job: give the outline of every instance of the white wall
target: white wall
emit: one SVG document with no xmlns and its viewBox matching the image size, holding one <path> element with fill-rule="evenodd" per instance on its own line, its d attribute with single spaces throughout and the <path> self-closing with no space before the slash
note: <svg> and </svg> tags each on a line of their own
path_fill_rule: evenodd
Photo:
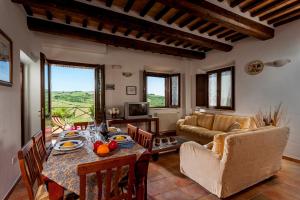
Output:
<svg viewBox="0 0 300 200">
<path fill-rule="evenodd" d="M 176 110 L 183 116 L 186 112 L 191 112 L 191 92 L 193 72 L 191 66 L 199 61 L 195 60 L 171 56 L 121 48 L 117 48 L 100 44 L 84 41 L 68 39 L 50 35 L 38 33 L 38 35 L 42 43 L 43 49 L 43 53 L 50 59 L 69 61 L 96 64 L 104 64 L 105 68 L 106 84 L 115 84 L 115 90 L 106 90 L 106 105 L 108 108 L 112 106 L 123 106 L 125 102 L 142 101 L 142 70 L 150 70 L 172 72 L 178 72 L 182 74 L 182 107 Z M 137 95 L 126 95 L 126 86 L 137 86 Z M 122 72 L 130 72 L 134 74 L 128 78 L 122 76 Z M 111 65 L 121 65 L 121 69 L 114 69 Z M 157 112 L 161 112 L 162 109 L 156 109 L 151 111 L 151 113 Z M 174 109 L 163 109 L 164 112 L 171 110 L 174 112 Z"/>
<path fill-rule="evenodd" d="M 199 69 L 206 69 L 214 68 L 234 61 L 236 68 L 236 113 L 245 115 L 250 114 L 254 114 L 260 109 L 267 109 L 272 105 L 276 105 L 281 102 L 288 108 L 288 115 L 290 131 L 290 136 L 287 148 L 284 155 L 300 159 L 300 94 L 298 90 L 300 83 L 300 21 L 297 21 L 277 28 L 275 34 L 275 38 L 265 41 L 259 41 L 255 39 L 247 39 L 236 44 L 233 50 L 229 53 L 225 53 L 214 51 L 208 54 L 206 59 L 200 62 Z M 260 74 L 255 76 L 250 76 L 245 73 L 244 68 L 248 62 L 255 60 L 261 60 L 264 62 L 273 61 L 280 59 L 291 59 L 291 63 L 281 68 L 277 68 L 265 67 L 264 71 Z M 192 97 L 195 98 L 195 92 Z"/>
<path fill-rule="evenodd" d="M 23 8 L 15 4 L 11 3 L 11 1 L 0 1 L 0 29 L 4 31 L 13 41 L 13 87 L 8 87 L 0 86 L 0 164 L 0 199 L 3 199 L 18 177 L 20 173 L 18 164 L 16 159 L 17 153 L 21 146 L 21 125 L 20 121 L 21 117 L 20 88 L 20 81 L 19 77 L 20 69 L 20 50 L 23 50 L 28 56 L 33 54 L 38 55 L 39 46 L 37 41 L 33 42 L 34 38 L 33 34 L 28 31 L 26 24 Z M 14 161 L 12 164 L 12 158 Z"/>
</svg>

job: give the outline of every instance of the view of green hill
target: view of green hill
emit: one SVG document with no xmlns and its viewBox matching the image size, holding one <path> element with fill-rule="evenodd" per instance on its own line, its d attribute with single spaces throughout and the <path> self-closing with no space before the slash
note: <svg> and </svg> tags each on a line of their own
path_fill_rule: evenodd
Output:
<svg viewBox="0 0 300 200">
<path fill-rule="evenodd" d="M 55 91 L 51 92 L 51 98 L 52 116 L 58 116 L 64 119 L 67 123 L 71 123 L 83 121 L 93 121 L 92 115 L 93 117 L 94 115 L 94 92 L 75 91 L 67 92 L 66 92 Z"/>
<path fill-rule="evenodd" d="M 149 103 L 151 108 L 152 107 L 165 107 L 165 97 L 163 96 L 152 94 L 148 94 L 147 96 L 147 100 Z"/>
</svg>

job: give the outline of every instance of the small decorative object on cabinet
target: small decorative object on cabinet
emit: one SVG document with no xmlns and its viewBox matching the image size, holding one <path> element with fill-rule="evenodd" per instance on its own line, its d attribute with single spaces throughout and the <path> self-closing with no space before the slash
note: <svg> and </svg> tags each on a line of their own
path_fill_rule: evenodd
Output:
<svg viewBox="0 0 300 200">
<path fill-rule="evenodd" d="M 137 93 L 137 87 L 135 86 L 126 86 L 126 95 L 136 95 Z"/>
<path fill-rule="evenodd" d="M 13 64 L 12 45 L 12 41 L 0 28 L 0 85 L 8 86 L 12 86 L 12 76 Z"/>
<path fill-rule="evenodd" d="M 118 108 L 112 107 L 114 108 L 108 109 L 109 114 L 110 114 L 112 119 L 116 119 L 120 113 L 120 112 L 119 108 Z"/>
</svg>

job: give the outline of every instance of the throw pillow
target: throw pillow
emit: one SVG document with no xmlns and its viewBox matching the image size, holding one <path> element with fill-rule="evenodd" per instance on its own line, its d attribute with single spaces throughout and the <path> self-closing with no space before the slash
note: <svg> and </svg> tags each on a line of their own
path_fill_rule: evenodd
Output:
<svg viewBox="0 0 300 200">
<path fill-rule="evenodd" d="M 193 115 L 191 116 L 186 116 L 184 121 L 184 125 L 198 126 L 197 125 L 197 117 Z"/>
<path fill-rule="evenodd" d="M 226 132 L 230 132 L 236 130 L 237 129 L 241 129 L 241 127 L 240 123 L 239 123 L 235 121 L 236 122 L 234 122 L 231 124 Z"/>
</svg>

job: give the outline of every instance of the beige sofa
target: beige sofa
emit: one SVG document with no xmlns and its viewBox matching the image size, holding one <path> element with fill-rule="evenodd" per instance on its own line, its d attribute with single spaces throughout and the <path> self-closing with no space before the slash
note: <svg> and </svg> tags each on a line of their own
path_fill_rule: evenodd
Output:
<svg viewBox="0 0 300 200">
<path fill-rule="evenodd" d="M 241 132 L 238 134 L 234 133 L 228 134 L 222 134 L 215 136 L 212 151 L 204 146 L 192 141 L 182 144 L 180 150 L 180 168 L 181 172 L 198 183 L 212 193 L 216 195 L 220 198 L 225 198 L 274 175 L 281 167 L 281 161 L 283 152 L 287 142 L 289 130 L 288 128 L 281 128 L 271 127 L 252 131 Z M 219 148 L 221 142 L 216 140 L 223 140 L 223 148 Z"/>
<path fill-rule="evenodd" d="M 256 128 L 254 124 L 251 123 L 251 117 L 231 115 L 219 114 L 204 113 L 196 112 L 189 116 L 186 116 L 185 119 L 181 119 L 177 122 L 176 129 L 176 134 L 180 136 L 184 136 L 186 139 L 190 140 L 195 141 L 201 144 L 206 144 L 212 141 L 214 136 L 221 133 L 232 131 L 233 130 L 229 130 L 235 121 L 240 125 L 240 129 L 246 130 L 250 128 Z"/>
</svg>

